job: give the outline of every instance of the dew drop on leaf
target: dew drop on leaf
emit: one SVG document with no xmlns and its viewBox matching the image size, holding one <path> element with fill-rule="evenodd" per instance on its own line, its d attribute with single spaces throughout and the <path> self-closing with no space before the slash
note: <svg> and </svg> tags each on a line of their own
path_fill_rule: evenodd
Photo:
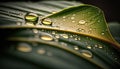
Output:
<svg viewBox="0 0 120 69">
<path fill-rule="evenodd" d="M 86 47 L 89 49 L 93 48 L 89 45 Z"/>
<path fill-rule="evenodd" d="M 79 47 L 78 46 L 74 46 L 74 50 L 79 50 Z"/>
<path fill-rule="evenodd" d="M 39 16 L 33 13 L 31 13 L 25 16 L 25 20 L 34 22 L 37 21 L 38 17 Z"/>
<path fill-rule="evenodd" d="M 79 23 L 80 24 L 82 25 L 86 23 L 86 21 L 84 20 L 80 20 Z"/>
<path fill-rule="evenodd" d="M 22 43 L 17 46 L 17 50 L 23 52 L 31 52 L 32 51 L 32 47 L 30 47 L 30 45 L 23 43 Z"/>
<path fill-rule="evenodd" d="M 64 38 L 68 38 L 68 35 L 66 34 L 62 34 L 60 35 Z"/>
<path fill-rule="evenodd" d="M 46 19 L 42 19 L 42 24 L 45 25 L 52 25 L 52 20 L 49 18 L 44 18 Z"/>
<path fill-rule="evenodd" d="M 33 29 L 34 34 L 35 33 L 38 33 L 38 30 L 37 29 Z"/>
<path fill-rule="evenodd" d="M 40 37 L 42 40 L 51 41 L 53 40 L 53 37 L 49 35 L 41 35 L 41 37 Z"/>
<path fill-rule="evenodd" d="M 39 54 L 45 54 L 47 52 L 43 49 L 38 49 L 37 52 Z"/>
<path fill-rule="evenodd" d="M 90 51 L 86 50 L 81 50 L 81 54 L 86 57 L 88 58 L 92 58 L 93 56 L 93 55 Z"/>
</svg>

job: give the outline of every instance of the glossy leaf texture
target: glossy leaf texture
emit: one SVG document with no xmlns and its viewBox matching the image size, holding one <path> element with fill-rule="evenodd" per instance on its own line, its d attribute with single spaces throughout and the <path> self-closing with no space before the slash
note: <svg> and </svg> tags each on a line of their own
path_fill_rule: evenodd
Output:
<svg viewBox="0 0 120 69">
<path fill-rule="evenodd" d="M 106 23 L 105 20 L 103 13 L 99 8 L 89 5 L 84 4 L 82 5 L 78 5 L 78 3 L 71 2 L 65 1 L 41 1 L 43 2 L 33 3 L 17 2 L 2 4 L 0 4 L 0 27 L 0 33 L 1 43 L 0 62 L 2 66 L 1 68 L 11 69 L 18 68 L 27 69 L 25 68 L 34 69 L 115 69 L 120 67 L 120 58 L 119 45 L 113 38 L 110 33 Z M 63 10 L 62 11 L 63 8 L 67 8 Z M 77 5 L 79 6 L 74 6 Z M 58 12 L 53 12 L 56 11 Z"/>
</svg>

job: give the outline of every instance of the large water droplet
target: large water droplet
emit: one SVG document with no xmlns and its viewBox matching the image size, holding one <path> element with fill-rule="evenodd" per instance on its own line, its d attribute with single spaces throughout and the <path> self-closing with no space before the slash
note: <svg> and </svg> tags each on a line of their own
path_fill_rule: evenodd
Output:
<svg viewBox="0 0 120 69">
<path fill-rule="evenodd" d="M 62 34 L 60 35 L 64 38 L 69 38 L 67 34 Z"/>
<path fill-rule="evenodd" d="M 28 44 L 22 43 L 17 46 L 17 50 L 23 52 L 31 52 L 32 50 L 32 49 Z"/>
<path fill-rule="evenodd" d="M 36 29 L 33 29 L 34 34 L 35 33 L 37 33 L 40 32 Z"/>
<path fill-rule="evenodd" d="M 74 46 L 74 50 L 79 50 L 79 47 L 78 46 Z"/>
<path fill-rule="evenodd" d="M 38 49 L 37 52 L 39 54 L 45 54 L 47 52 L 43 49 Z"/>
<path fill-rule="evenodd" d="M 49 35 L 41 35 L 41 37 L 40 37 L 42 40 L 51 41 L 53 40 L 53 37 Z"/>
<path fill-rule="evenodd" d="M 91 52 L 87 50 L 81 50 L 81 54 L 84 56 L 88 58 L 92 58 L 93 56 Z"/>
<path fill-rule="evenodd" d="M 33 21 L 31 22 L 37 21 L 38 17 L 39 16 L 33 13 L 29 13 L 31 14 L 26 15 L 25 18 L 27 21 Z"/>
<path fill-rule="evenodd" d="M 83 24 L 82 25 L 86 23 L 86 21 L 85 20 L 81 20 L 80 19 L 79 24 Z"/>
<path fill-rule="evenodd" d="M 42 20 L 42 24 L 47 25 L 52 25 L 52 20 L 50 18 L 46 18 Z"/>
</svg>

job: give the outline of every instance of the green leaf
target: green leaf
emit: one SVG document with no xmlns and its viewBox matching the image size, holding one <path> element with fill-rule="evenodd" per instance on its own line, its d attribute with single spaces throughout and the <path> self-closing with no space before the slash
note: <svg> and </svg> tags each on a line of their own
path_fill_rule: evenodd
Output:
<svg viewBox="0 0 120 69">
<path fill-rule="evenodd" d="M 102 11 L 98 8 L 94 6 L 88 5 L 79 5 L 81 6 L 77 6 L 65 9 L 59 12 L 52 15 L 46 17 L 46 18 L 50 18 L 52 21 L 53 22 L 52 25 L 53 26 L 59 27 L 60 30 L 65 30 L 70 32 L 74 32 L 75 33 L 84 35 L 99 39 L 103 41 L 105 41 L 114 45 L 116 45 L 116 47 L 120 48 L 120 44 L 117 43 L 111 35 L 109 31 L 108 26 L 105 19 Z"/>
</svg>

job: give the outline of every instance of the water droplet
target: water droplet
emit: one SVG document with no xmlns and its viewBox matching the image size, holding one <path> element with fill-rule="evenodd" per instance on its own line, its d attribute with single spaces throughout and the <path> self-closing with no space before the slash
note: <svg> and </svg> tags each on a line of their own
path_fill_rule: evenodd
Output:
<svg viewBox="0 0 120 69">
<path fill-rule="evenodd" d="M 72 20 L 76 18 L 75 17 L 71 17 Z"/>
<path fill-rule="evenodd" d="M 43 49 L 38 49 L 37 52 L 39 54 L 45 54 L 47 52 Z"/>
<path fill-rule="evenodd" d="M 60 37 L 57 33 L 55 36 L 56 38 L 60 38 Z"/>
<path fill-rule="evenodd" d="M 93 48 L 89 45 L 86 47 L 89 49 Z"/>
<path fill-rule="evenodd" d="M 85 20 L 81 20 L 80 19 L 79 24 L 85 24 L 87 22 Z"/>
<path fill-rule="evenodd" d="M 78 46 L 74 46 L 74 50 L 79 50 L 79 47 Z"/>
<path fill-rule="evenodd" d="M 67 44 L 63 42 L 59 43 L 64 46 L 67 46 Z"/>
<path fill-rule="evenodd" d="M 98 47 L 98 45 L 93 45 L 96 47 Z"/>
<path fill-rule="evenodd" d="M 21 25 L 22 23 L 21 22 L 17 22 L 17 25 Z"/>
<path fill-rule="evenodd" d="M 39 16 L 33 13 L 29 13 L 31 14 L 26 15 L 25 18 L 27 21 L 33 21 L 31 22 L 37 21 L 38 17 Z"/>
<path fill-rule="evenodd" d="M 71 15 L 73 16 L 77 15 L 75 14 Z"/>
<path fill-rule="evenodd" d="M 74 23 L 76 21 L 71 21 Z"/>
<path fill-rule="evenodd" d="M 42 24 L 47 25 L 52 25 L 52 20 L 50 18 L 46 18 L 42 20 Z"/>
<path fill-rule="evenodd" d="M 63 18 L 66 18 L 66 16 L 63 16 Z"/>
<path fill-rule="evenodd" d="M 42 35 L 40 38 L 43 40 L 52 41 L 53 39 L 53 37 L 49 35 Z"/>
<path fill-rule="evenodd" d="M 26 25 L 30 26 L 34 26 L 34 23 L 32 22 L 26 22 Z"/>
<path fill-rule="evenodd" d="M 17 50 L 23 52 L 31 52 L 32 50 L 32 49 L 28 44 L 22 43 L 17 46 Z"/>
<path fill-rule="evenodd" d="M 104 35 L 106 33 L 102 32 L 101 35 Z"/>
<path fill-rule="evenodd" d="M 67 34 L 62 34 L 60 35 L 64 38 L 69 38 Z"/>
<path fill-rule="evenodd" d="M 84 56 L 88 58 L 92 58 L 93 56 L 91 52 L 87 50 L 81 50 L 81 54 Z"/>
<path fill-rule="evenodd" d="M 98 47 L 99 48 L 103 48 L 103 46 L 99 44 Z"/>
<path fill-rule="evenodd" d="M 56 11 L 52 11 L 52 14 L 58 13 Z"/>
<path fill-rule="evenodd" d="M 36 29 L 33 29 L 34 34 L 35 33 L 37 33 L 40 32 Z"/>
<path fill-rule="evenodd" d="M 78 40 L 78 38 L 75 38 L 75 40 Z"/>
<path fill-rule="evenodd" d="M 80 32 L 85 32 L 85 30 L 80 28 L 79 28 L 75 31 Z"/>
<path fill-rule="evenodd" d="M 56 32 L 54 31 L 52 31 L 52 34 L 56 34 Z"/>
</svg>

